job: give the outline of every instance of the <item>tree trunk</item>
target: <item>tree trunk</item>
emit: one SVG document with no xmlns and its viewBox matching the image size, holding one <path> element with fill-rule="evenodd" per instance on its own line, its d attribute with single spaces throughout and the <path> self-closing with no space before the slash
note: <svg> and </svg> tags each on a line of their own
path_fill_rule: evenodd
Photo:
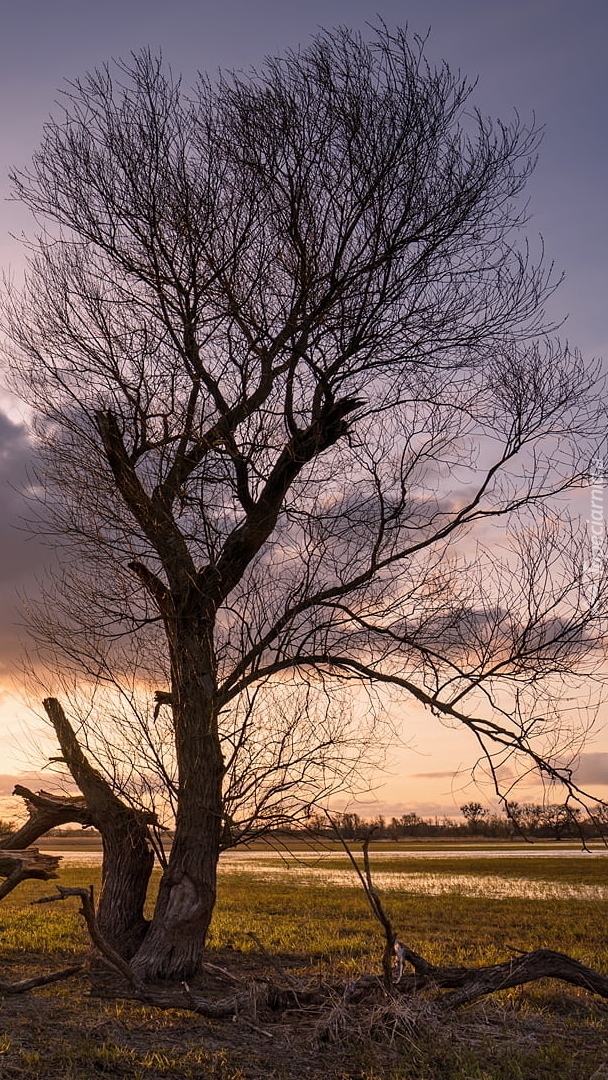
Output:
<svg viewBox="0 0 608 1080">
<path fill-rule="evenodd" d="M 149 922 L 144 916 L 144 909 L 151 872 L 154 864 L 154 853 L 140 822 L 135 821 L 126 806 L 120 811 L 104 817 L 102 832 L 103 854 L 102 884 L 97 913 L 98 924 L 108 942 L 128 961 L 135 954 L 148 930 Z"/>
<path fill-rule="evenodd" d="M 103 851 L 102 885 L 97 914 L 98 924 L 105 938 L 125 959 L 130 959 L 136 952 L 146 934 L 149 925 L 143 914 L 149 880 L 154 862 L 154 854 L 149 839 L 147 825 L 143 815 L 123 803 L 113 792 L 100 773 L 91 766 L 79 745 L 75 734 L 59 702 L 51 698 L 44 701 L 44 707 L 53 725 L 66 763 L 75 781 L 83 793 L 92 822 L 102 835 Z"/>
<path fill-rule="evenodd" d="M 222 825 L 222 785 L 224 766 L 217 728 L 213 651 L 209 635 L 201 633 L 200 622 L 193 631 L 180 634 L 172 649 L 173 663 L 172 701 L 179 775 L 179 797 L 174 839 L 167 868 L 162 878 L 152 923 L 144 941 L 131 966 L 142 979 L 160 978 L 174 980 L 190 979 L 199 968 L 216 899 L 216 880 Z"/>
<path fill-rule="evenodd" d="M 199 968 L 216 899 L 216 880 L 222 821 L 222 786 L 223 764 L 217 735 L 208 733 L 197 740 L 196 754 L 187 768 L 180 769 L 180 797 L 174 839 L 167 868 L 162 878 L 152 923 L 144 941 L 131 966 L 142 979 L 190 979 Z"/>
</svg>

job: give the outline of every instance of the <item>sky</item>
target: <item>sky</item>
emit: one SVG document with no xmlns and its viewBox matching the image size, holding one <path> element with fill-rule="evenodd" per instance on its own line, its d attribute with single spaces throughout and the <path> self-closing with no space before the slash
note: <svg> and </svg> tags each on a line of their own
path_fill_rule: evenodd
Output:
<svg viewBox="0 0 608 1080">
<path fill-rule="evenodd" d="M 343 24 L 362 31 L 380 15 L 388 25 L 399 25 L 428 38 L 426 53 L 431 62 L 443 59 L 470 78 L 479 78 L 474 101 L 483 113 L 509 122 L 517 111 L 526 122 L 535 119 L 546 128 L 537 169 L 528 187 L 531 240 L 543 237 L 546 253 L 566 278 L 550 309 L 554 318 L 568 317 L 561 332 L 589 358 L 608 355 L 606 306 L 608 141 L 605 136 L 608 71 L 604 55 L 608 34 L 608 6 L 604 0 L 440 0 L 309 0 L 305 3 L 274 0 L 107 0 L 102 4 L 72 0 L 33 0 L 4 7 L 0 43 L 0 260 L 4 273 L 19 279 L 23 257 L 15 236 L 30 227 L 26 214 L 9 198 L 8 169 L 28 164 L 63 81 L 75 77 L 113 57 L 125 57 L 145 46 L 161 51 L 166 62 L 189 83 L 199 70 L 246 69 L 289 47 L 305 44 L 318 28 Z M 0 798 L 9 795 L 15 777 L 33 764 L 24 731 L 29 722 L 20 703 L 19 663 L 21 634 L 17 595 L 35 588 L 36 576 L 53 555 L 37 538 L 27 538 L 20 525 L 25 508 L 18 489 L 26 475 L 30 448 L 18 404 L 3 390 L 0 368 Z M 391 770 L 372 799 L 360 805 L 363 813 L 417 811 L 426 814 L 456 813 L 459 805 L 478 794 L 469 779 L 475 751 L 462 733 L 444 730 L 421 711 L 404 705 L 406 748 L 393 752 Z M 598 730 L 583 756 L 580 777 L 608 798 L 608 733 Z"/>
</svg>

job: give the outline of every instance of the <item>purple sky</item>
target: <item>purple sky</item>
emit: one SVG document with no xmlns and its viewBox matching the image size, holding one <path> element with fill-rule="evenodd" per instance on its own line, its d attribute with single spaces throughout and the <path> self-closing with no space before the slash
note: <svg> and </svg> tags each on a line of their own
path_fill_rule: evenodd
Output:
<svg viewBox="0 0 608 1080">
<path fill-rule="evenodd" d="M 112 57 L 124 56 L 144 46 L 162 50 L 165 60 L 189 82 L 198 69 L 213 73 L 219 67 L 246 68 L 271 54 L 305 42 L 318 27 L 345 24 L 361 30 L 380 13 L 388 25 L 405 24 L 422 36 L 431 31 L 426 53 L 431 60 L 445 59 L 469 77 L 480 77 L 474 100 L 483 113 L 509 121 L 516 109 L 527 122 L 533 115 L 547 128 L 537 170 L 529 186 L 531 239 L 535 245 L 542 233 L 548 256 L 567 277 L 551 309 L 554 317 L 569 316 L 563 333 L 588 356 L 606 355 L 606 310 L 608 142 L 606 138 L 608 7 L 604 0 L 441 0 L 384 0 L 309 0 L 304 4 L 280 0 L 170 0 L 106 0 L 102 5 L 73 0 L 32 0 L 4 6 L 0 44 L 0 258 L 4 271 L 19 276 L 21 252 L 9 234 L 29 226 L 24 213 L 7 199 L 7 169 L 27 163 L 64 79 L 74 77 Z M 26 469 L 28 448 L 23 431 L 5 414 L 10 402 L 0 397 L 0 774 L 17 767 L 17 757 L 2 740 L 13 714 L 12 698 L 1 699 L 15 656 L 15 591 L 35 578 L 36 570 L 49 556 L 35 540 L 27 543 L 15 527 L 23 508 L 11 484 L 18 484 Z M 424 757 L 401 755 L 385 793 L 389 803 L 436 805 L 440 811 L 453 803 L 448 776 L 420 777 L 422 773 L 444 774 L 466 757 L 465 744 L 441 734 L 441 750 L 422 727 L 413 742 Z M 608 739 L 590 747 L 589 770 L 606 767 Z M 402 772 L 419 777 L 408 781 L 406 796 Z"/>
</svg>

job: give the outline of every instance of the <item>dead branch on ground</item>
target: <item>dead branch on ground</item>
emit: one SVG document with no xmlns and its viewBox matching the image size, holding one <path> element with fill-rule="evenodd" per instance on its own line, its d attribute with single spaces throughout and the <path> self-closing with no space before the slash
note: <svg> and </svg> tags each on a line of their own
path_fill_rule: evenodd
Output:
<svg viewBox="0 0 608 1080">
<path fill-rule="evenodd" d="M 81 963 L 67 968 L 43 975 L 17 981 L 12 983 L 4 980 L 0 980 L 0 994 L 15 995 L 28 992 L 33 989 L 56 982 L 61 981 L 81 972 L 85 965 Z"/>
</svg>

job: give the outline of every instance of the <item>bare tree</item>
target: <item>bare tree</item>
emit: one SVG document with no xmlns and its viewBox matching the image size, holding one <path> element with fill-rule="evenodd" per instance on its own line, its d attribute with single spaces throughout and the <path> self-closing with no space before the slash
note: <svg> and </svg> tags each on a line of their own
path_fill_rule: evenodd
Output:
<svg viewBox="0 0 608 1080">
<path fill-rule="evenodd" d="M 471 832 L 475 835 L 481 831 L 484 824 L 489 815 L 489 810 L 485 808 L 478 802 L 472 801 L 460 807 L 462 813 L 466 821 Z"/>
<path fill-rule="evenodd" d="M 62 571 L 34 619 L 43 661 L 60 663 L 81 677 L 160 695 L 142 730 L 147 752 L 176 804 L 175 837 L 150 927 L 132 963 L 137 976 L 186 977 L 198 966 L 215 900 L 217 858 L 234 803 L 262 812 L 253 758 L 266 751 L 260 774 L 280 760 L 287 786 L 298 769 L 315 781 L 314 747 L 326 747 L 333 769 L 350 737 L 326 703 L 379 719 L 396 694 L 472 731 L 498 780 L 502 761 L 518 755 L 573 787 L 556 733 L 568 727 L 565 684 L 592 671 L 605 611 L 602 588 L 586 598 L 582 570 L 586 550 L 567 520 L 565 493 L 585 482 L 600 423 L 594 376 L 577 354 L 545 338 L 544 302 L 555 283 L 522 239 L 526 209 L 517 201 L 533 166 L 538 138 L 519 121 L 494 124 L 468 109 L 472 87 L 445 68 L 430 69 L 419 43 L 381 27 L 368 42 L 344 30 L 321 34 L 308 48 L 273 59 L 247 77 L 202 78 L 190 95 L 146 52 L 67 86 L 62 117 L 50 122 L 30 169 L 14 176 L 16 193 L 43 224 L 32 245 L 28 284 L 7 303 L 14 368 L 34 409 L 43 504 L 39 522 L 62 552 Z M 317 741 L 302 728 L 319 714 L 328 718 Z M 105 728 L 106 747 L 121 747 L 126 732 Z M 91 716 L 80 712 L 78 737 L 91 740 Z M 168 767 L 163 745 L 171 738 L 174 763 Z"/>
</svg>

